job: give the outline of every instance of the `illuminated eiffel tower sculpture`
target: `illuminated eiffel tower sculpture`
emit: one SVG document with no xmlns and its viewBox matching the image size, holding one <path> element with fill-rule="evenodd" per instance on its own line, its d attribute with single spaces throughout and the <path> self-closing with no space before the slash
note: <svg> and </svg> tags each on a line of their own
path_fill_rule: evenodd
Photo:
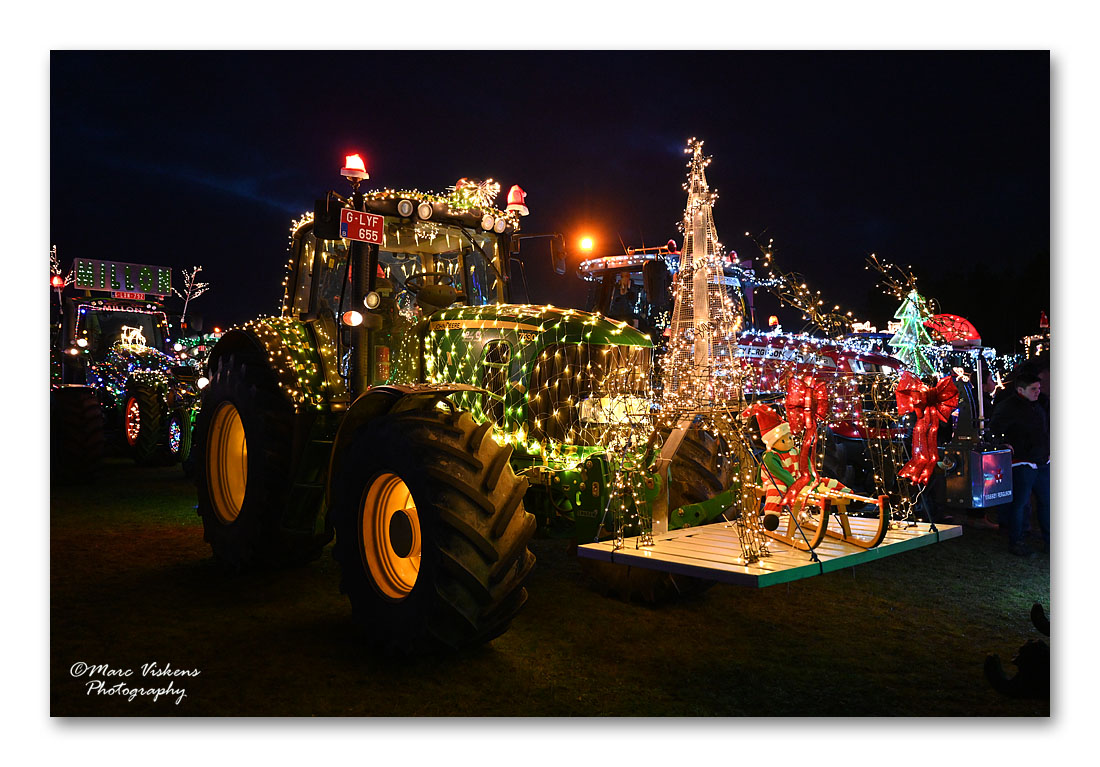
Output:
<svg viewBox="0 0 1100 767">
<path fill-rule="evenodd" d="M 737 339 L 743 320 L 740 310 L 731 300 L 723 282 L 724 250 L 718 239 L 713 219 L 713 208 L 718 196 L 707 184 L 705 170 L 712 160 L 702 154 L 703 141 L 691 138 L 685 150 L 690 156 L 688 180 L 684 185 L 688 195 L 682 226 L 684 238 L 680 264 L 673 288 L 674 301 L 668 351 L 663 370 L 663 410 L 669 414 L 710 408 L 717 404 L 736 405 L 740 399 L 740 365 L 735 354 Z"/>
<path fill-rule="evenodd" d="M 715 436 L 722 446 L 718 460 L 736 465 L 735 486 L 741 489 L 732 496 L 727 525 L 736 528 L 744 561 L 751 564 L 770 554 L 757 511 L 757 501 L 753 488 L 756 470 L 751 448 L 741 436 L 738 415 L 745 405 L 742 399 L 742 366 L 736 354 L 738 335 L 744 321 L 739 307 L 731 300 L 724 281 L 725 254 L 714 225 L 713 208 L 718 196 L 707 184 L 705 170 L 712 160 L 702 154 L 703 141 L 690 139 L 684 152 L 691 155 L 688 178 L 683 188 L 689 193 L 682 223 L 684 241 L 679 268 L 673 286 L 673 306 L 669 343 L 662 370 L 661 421 L 669 431 L 655 465 L 662 472 L 669 466 L 687 431 L 695 426 Z M 654 535 L 668 531 L 668 507 L 655 509 L 651 526 Z"/>
</svg>

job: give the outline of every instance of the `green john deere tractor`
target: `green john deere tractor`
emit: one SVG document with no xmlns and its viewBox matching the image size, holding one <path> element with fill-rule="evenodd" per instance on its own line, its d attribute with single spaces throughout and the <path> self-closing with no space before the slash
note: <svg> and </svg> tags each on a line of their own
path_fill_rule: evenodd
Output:
<svg viewBox="0 0 1100 767">
<path fill-rule="evenodd" d="M 293 227 L 281 316 L 256 319 L 226 331 L 209 355 L 209 376 L 195 430 L 199 514 L 216 559 L 236 569 L 283 566 L 312 560 L 331 539 L 355 618 L 376 645 L 390 651 L 455 648 L 486 642 L 504 632 L 528 596 L 523 585 L 535 561 L 526 544 L 537 533 L 585 543 L 618 533 L 658 509 L 690 509 L 682 524 L 714 521 L 725 507 L 710 498 L 730 483 L 713 438 L 691 428 L 670 466 L 654 471 L 653 447 L 628 439 L 623 425 L 652 415 L 650 339 L 628 325 L 576 310 L 509 304 L 509 268 L 524 238 L 548 237 L 559 274 L 565 271 L 561 236 L 519 234 L 518 204 L 503 212 L 492 205 L 484 183 L 462 182 L 447 196 L 410 191 L 362 192 L 355 178 L 350 200 L 331 193 Z M 652 598 L 701 589 L 708 583 L 666 573 L 582 560 L 605 589 Z"/>
</svg>

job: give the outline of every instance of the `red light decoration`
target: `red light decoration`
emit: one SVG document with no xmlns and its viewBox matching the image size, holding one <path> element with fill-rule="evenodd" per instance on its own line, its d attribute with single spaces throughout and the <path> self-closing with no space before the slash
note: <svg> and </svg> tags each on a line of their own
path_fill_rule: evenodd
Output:
<svg viewBox="0 0 1100 767">
<path fill-rule="evenodd" d="M 65 283 L 64 277 L 60 275 L 51 275 L 51 287 L 55 289 L 60 289 L 64 287 Z"/>
<path fill-rule="evenodd" d="M 896 398 L 899 416 L 912 412 L 917 414 L 913 432 L 912 458 L 898 473 L 898 477 L 910 479 L 914 484 L 924 485 L 928 483 L 937 460 L 937 428 L 939 423 L 946 422 L 958 404 L 958 393 L 953 379 L 949 376 L 943 378 L 934 386 L 930 387 L 906 370 L 902 375 L 896 390 Z"/>
<path fill-rule="evenodd" d="M 352 178 L 363 179 L 370 178 L 366 170 L 363 158 L 358 154 L 352 154 L 345 157 L 345 164 L 341 171 L 341 175 Z"/>
<path fill-rule="evenodd" d="M 829 395 L 828 382 L 824 379 L 816 379 L 811 375 L 791 377 L 785 402 L 788 422 L 792 432 L 803 434 L 802 446 L 798 458 L 799 477 L 787 490 L 781 502 L 789 505 L 795 502 L 800 491 L 812 481 L 812 476 L 809 463 L 815 447 L 817 438 L 817 425 L 819 421 L 825 421 L 829 415 Z"/>
<path fill-rule="evenodd" d="M 519 216 L 525 216 L 529 214 L 529 210 L 525 203 L 526 194 L 522 188 L 517 185 L 513 185 L 510 189 L 508 194 L 506 211 L 515 211 Z"/>
<path fill-rule="evenodd" d="M 968 345 L 980 345 L 981 337 L 974 325 L 963 317 L 951 314 L 937 314 L 924 322 L 924 327 L 937 331 L 943 338 L 945 342 L 950 343 Z"/>
</svg>

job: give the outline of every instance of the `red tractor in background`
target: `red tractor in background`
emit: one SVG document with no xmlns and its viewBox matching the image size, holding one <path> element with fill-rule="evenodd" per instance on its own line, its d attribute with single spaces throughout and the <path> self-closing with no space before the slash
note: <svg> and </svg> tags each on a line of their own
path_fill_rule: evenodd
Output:
<svg viewBox="0 0 1100 767">
<path fill-rule="evenodd" d="M 880 351 L 863 350 L 839 340 L 749 328 L 741 332 L 736 351 L 753 372 L 744 379 L 744 393 L 747 401 L 778 402 L 784 398 L 787 378 L 792 374 L 839 379 L 832 389 L 836 393 L 823 444 L 822 471 L 858 491 L 870 494 L 875 488 L 875 474 L 886 468 L 883 457 L 870 455 L 868 440 L 905 441 L 910 430 L 901 422 L 882 415 L 890 409 L 886 396 L 885 379 L 901 370 L 902 362 Z M 628 322 L 652 337 L 657 356 L 663 350 L 670 321 L 672 272 L 680 255 L 674 240 L 665 246 L 649 248 L 627 248 L 624 253 L 587 259 L 578 266 L 578 276 L 591 285 L 585 309 Z M 724 281 L 728 295 L 746 318 L 752 318 L 752 289 L 755 274 L 733 255 L 724 265 Z"/>
</svg>

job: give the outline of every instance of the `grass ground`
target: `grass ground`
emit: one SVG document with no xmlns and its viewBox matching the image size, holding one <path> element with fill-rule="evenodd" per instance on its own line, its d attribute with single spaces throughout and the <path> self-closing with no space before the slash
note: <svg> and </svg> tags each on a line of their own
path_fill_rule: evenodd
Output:
<svg viewBox="0 0 1100 767">
<path fill-rule="evenodd" d="M 1047 555 L 1029 561 L 1010 556 L 998 532 L 967 529 L 962 537 L 831 574 L 760 590 L 719 585 L 692 599 L 655 609 L 602 598 L 584 583 L 576 560 L 562 541 L 540 540 L 531 544 L 538 561 L 528 584 L 530 600 L 508 632 L 483 648 L 456 656 L 395 661 L 371 655 L 356 636 L 330 547 L 318 561 L 297 570 L 229 577 L 213 561 L 194 510 L 195 490 L 178 468 L 142 469 L 111 459 L 98 483 L 90 487 L 54 487 L 51 492 L 51 711 L 52 715 L 261 716 L 1048 716 L 1049 701 L 1010 700 L 991 690 L 981 671 L 986 653 L 998 652 L 1011 674 L 1009 659 L 1027 639 L 1040 638 L 1027 617 L 1034 600 L 1049 608 L 1050 573 Z M 90 694 L 69 669 L 77 662 L 135 669 L 130 686 L 164 686 L 140 679 L 142 663 L 201 670 L 200 676 L 172 680 L 187 693 L 182 702 Z"/>
</svg>

